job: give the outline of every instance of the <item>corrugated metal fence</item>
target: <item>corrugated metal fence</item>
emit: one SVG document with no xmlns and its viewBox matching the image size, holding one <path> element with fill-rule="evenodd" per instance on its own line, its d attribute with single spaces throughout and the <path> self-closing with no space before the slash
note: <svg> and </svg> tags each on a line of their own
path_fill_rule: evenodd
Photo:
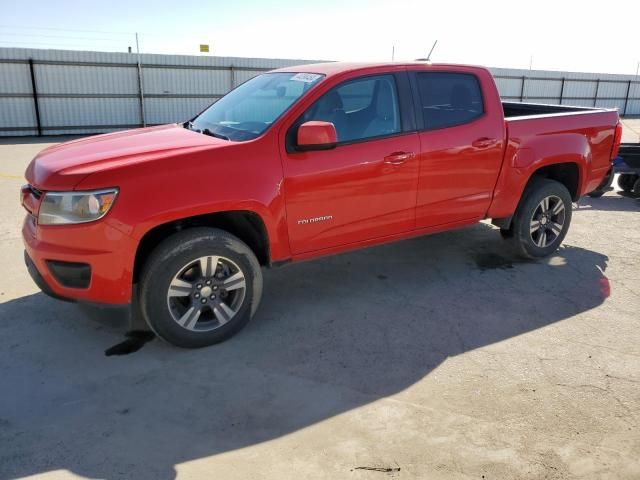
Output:
<svg viewBox="0 0 640 480">
<path fill-rule="evenodd" d="M 181 121 L 188 119 L 234 87 L 261 72 L 311 61 L 226 57 L 190 56 L 116 53 L 7 48 L 0 48 L 0 136 L 105 132 L 113 130 Z M 557 72 L 502 69 L 492 69 L 501 94 L 505 100 L 615 108 L 625 115 L 640 115 L 640 81 L 632 75 Z"/>
<path fill-rule="evenodd" d="M 138 58 L 136 54 L 79 51 L 0 48 L 0 135 L 22 135 L 108 132 L 112 130 L 183 121 L 191 117 L 234 87 L 261 72 L 277 68 L 309 62 L 304 60 L 292 60 L 143 54 Z"/>
<path fill-rule="evenodd" d="M 504 100 L 536 103 L 557 104 L 592 107 L 617 108 L 621 116 L 640 115 L 640 78 L 633 75 L 627 75 L 592 73 L 560 72 L 536 70 L 527 70 L 496 68 L 490 68 L 496 81 L 501 96 Z"/>
</svg>

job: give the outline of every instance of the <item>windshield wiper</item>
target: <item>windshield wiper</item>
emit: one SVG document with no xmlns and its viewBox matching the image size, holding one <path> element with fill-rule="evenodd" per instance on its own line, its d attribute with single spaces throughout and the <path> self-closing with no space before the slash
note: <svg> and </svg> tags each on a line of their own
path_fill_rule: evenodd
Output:
<svg viewBox="0 0 640 480">
<path fill-rule="evenodd" d="M 231 141 L 229 137 L 225 135 L 211 131 L 210 129 L 206 128 L 202 130 L 195 128 L 192 121 L 188 121 L 183 123 L 183 127 L 189 130 L 199 133 L 229 141 Z"/>
<path fill-rule="evenodd" d="M 217 138 L 219 138 L 225 140 L 230 141 L 230 138 L 228 136 L 214 132 L 207 128 L 205 128 L 201 133 Z"/>
</svg>

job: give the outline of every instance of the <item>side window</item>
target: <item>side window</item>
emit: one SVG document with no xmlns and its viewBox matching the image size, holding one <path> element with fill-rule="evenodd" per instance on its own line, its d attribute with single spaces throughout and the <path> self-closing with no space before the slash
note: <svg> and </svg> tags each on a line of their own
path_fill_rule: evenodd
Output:
<svg viewBox="0 0 640 480">
<path fill-rule="evenodd" d="M 368 76 L 346 82 L 330 90 L 321 97 L 303 114 L 302 121 L 320 120 L 330 122 L 335 125 L 339 142 L 345 142 L 395 134 L 401 131 L 400 115 L 395 81 L 393 75 Z"/>
<path fill-rule="evenodd" d="M 421 72 L 416 75 L 421 102 L 424 125 L 427 130 L 443 128 L 467 123 L 481 116 L 484 111 L 481 89 L 477 78 L 471 74 L 436 72 Z"/>
</svg>

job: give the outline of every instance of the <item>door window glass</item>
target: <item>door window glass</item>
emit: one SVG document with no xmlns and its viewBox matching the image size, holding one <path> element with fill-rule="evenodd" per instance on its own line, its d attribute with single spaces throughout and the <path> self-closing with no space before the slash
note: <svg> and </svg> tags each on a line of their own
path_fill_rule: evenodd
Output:
<svg viewBox="0 0 640 480">
<path fill-rule="evenodd" d="M 481 116 L 484 112 L 482 95 L 479 83 L 476 77 L 470 74 L 439 72 L 417 73 L 417 80 L 421 103 L 425 129 L 429 130 L 449 127 L 468 123 Z"/>
<path fill-rule="evenodd" d="M 349 81 L 332 89 L 316 101 L 303 116 L 303 122 L 317 120 L 330 122 L 335 125 L 339 142 L 347 142 L 390 135 L 401 132 L 400 115 L 395 83 L 393 75 L 371 76 Z"/>
</svg>

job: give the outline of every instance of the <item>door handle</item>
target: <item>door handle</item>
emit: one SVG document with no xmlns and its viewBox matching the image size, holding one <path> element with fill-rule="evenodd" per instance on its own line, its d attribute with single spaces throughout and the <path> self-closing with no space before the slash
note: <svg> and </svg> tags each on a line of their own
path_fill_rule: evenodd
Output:
<svg viewBox="0 0 640 480">
<path fill-rule="evenodd" d="M 472 146 L 476 148 L 485 148 L 490 147 L 496 143 L 496 139 L 492 138 L 485 137 L 481 137 L 472 142 Z"/>
<path fill-rule="evenodd" d="M 414 157 L 416 153 L 410 152 L 394 152 L 384 157 L 384 163 L 394 165 L 399 165 Z"/>
</svg>

